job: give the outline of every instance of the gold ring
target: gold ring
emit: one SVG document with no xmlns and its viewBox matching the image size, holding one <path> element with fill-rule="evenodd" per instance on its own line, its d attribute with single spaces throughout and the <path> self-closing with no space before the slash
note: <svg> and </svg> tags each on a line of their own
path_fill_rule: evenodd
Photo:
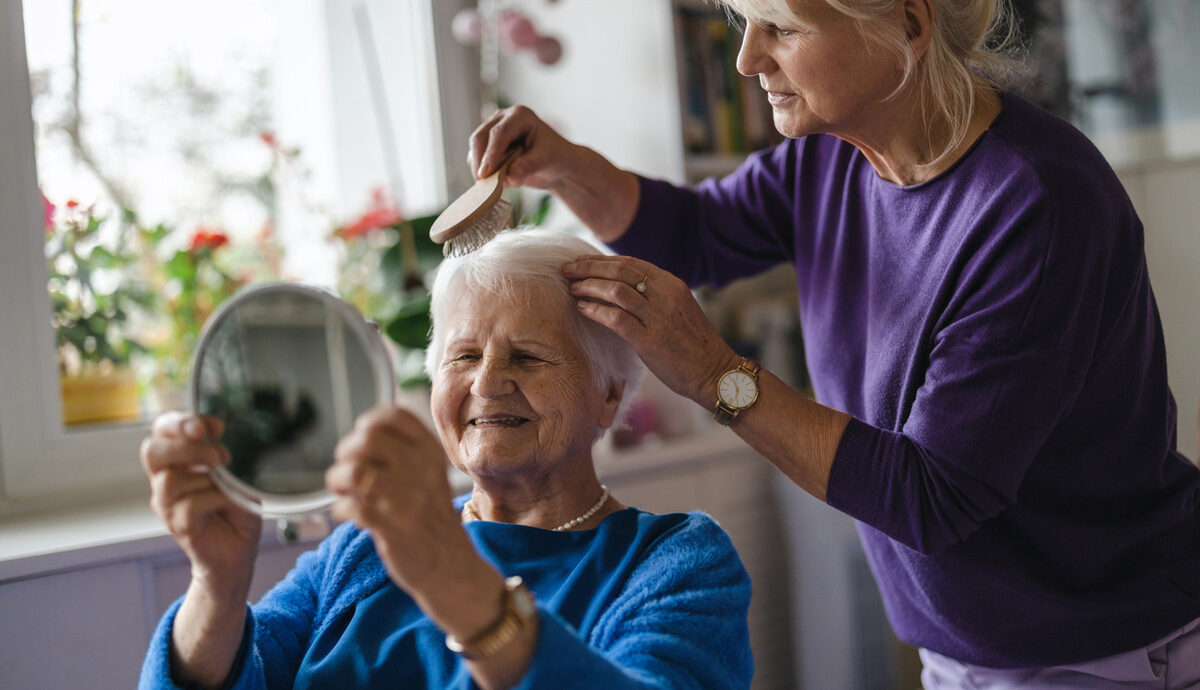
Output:
<svg viewBox="0 0 1200 690">
<path fill-rule="evenodd" d="M 360 497 L 365 498 L 369 497 L 373 489 L 378 477 L 378 471 L 376 467 L 372 466 L 368 466 L 362 475 L 362 479 L 356 487 L 357 492 Z"/>
<path fill-rule="evenodd" d="M 636 291 L 642 294 L 646 293 L 647 286 L 647 282 L 648 276 L 644 275 L 641 281 L 636 284 L 635 287 Z"/>
</svg>

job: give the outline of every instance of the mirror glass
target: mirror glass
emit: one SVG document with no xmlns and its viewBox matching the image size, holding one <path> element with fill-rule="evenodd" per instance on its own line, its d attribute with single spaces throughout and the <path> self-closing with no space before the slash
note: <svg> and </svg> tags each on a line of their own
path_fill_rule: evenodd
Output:
<svg viewBox="0 0 1200 690">
<path fill-rule="evenodd" d="M 331 505 L 334 497 L 324 489 L 324 473 L 333 461 L 335 446 L 361 413 L 393 398 L 393 375 L 386 349 L 377 328 L 348 304 L 327 291 L 306 285 L 280 283 L 255 286 L 229 299 L 207 323 L 194 355 L 190 391 L 193 412 L 220 418 L 226 427 L 220 441 L 230 452 L 230 464 L 213 471 L 216 482 L 237 503 L 266 517 L 301 516 Z"/>
</svg>

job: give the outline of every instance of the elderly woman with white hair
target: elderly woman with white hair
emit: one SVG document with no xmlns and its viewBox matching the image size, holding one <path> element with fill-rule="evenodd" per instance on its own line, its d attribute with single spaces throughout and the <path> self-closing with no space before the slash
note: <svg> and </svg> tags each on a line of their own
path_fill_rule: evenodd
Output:
<svg viewBox="0 0 1200 690">
<path fill-rule="evenodd" d="M 473 133 L 471 157 L 484 176 L 517 140 L 526 150 L 508 169 L 508 183 L 550 189 L 621 256 L 593 256 L 566 268 L 582 313 L 625 337 L 661 381 L 711 411 L 803 490 L 854 517 L 894 629 L 901 639 L 921 648 L 929 687 L 1191 687 L 1200 681 L 1200 472 L 1175 446 L 1176 407 L 1168 388 L 1163 335 L 1147 271 L 1141 222 L 1114 172 L 1080 131 L 1005 90 L 1014 57 L 997 49 L 1011 32 L 1002 0 L 719 0 L 745 25 L 737 70 L 759 81 L 785 143 L 755 154 L 730 175 L 688 188 L 640 177 L 563 138 L 525 107 L 502 110 Z M 816 402 L 734 352 L 703 317 L 687 287 L 724 284 L 783 262 L 794 265 L 807 363 Z"/>
<path fill-rule="evenodd" d="M 577 313 L 561 267 L 595 248 L 579 238 L 547 231 L 509 231 L 468 256 L 444 261 L 432 289 L 432 340 L 427 359 L 437 437 L 402 407 L 381 407 L 366 414 L 339 444 L 325 483 L 338 497 L 333 514 L 346 520 L 256 605 L 245 605 L 262 521 L 235 506 L 195 466 L 224 462 L 217 424 L 207 417 L 160 417 L 141 453 L 153 490 L 152 503 L 192 562 L 192 581 L 185 596 L 166 613 L 154 637 L 143 670 L 141 687 L 745 688 L 753 672 L 746 618 L 750 594 L 749 579 L 725 531 L 703 513 L 655 515 L 624 505 L 598 481 L 592 454 L 593 443 L 619 419 L 642 370 L 635 353 L 620 337 Z M 447 475 L 447 459 L 474 481 L 472 493 L 453 499 Z"/>
</svg>

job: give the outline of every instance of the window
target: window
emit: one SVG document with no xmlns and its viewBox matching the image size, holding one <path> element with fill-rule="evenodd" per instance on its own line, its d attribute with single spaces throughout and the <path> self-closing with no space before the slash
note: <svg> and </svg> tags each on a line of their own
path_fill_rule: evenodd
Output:
<svg viewBox="0 0 1200 690">
<path fill-rule="evenodd" d="M 465 133 L 474 124 L 461 118 L 472 95 L 438 93 L 438 83 L 468 84 L 469 79 L 445 77 L 446 65 L 468 65 L 466 59 L 451 60 L 433 38 L 448 26 L 451 11 L 430 1 L 330 3 L 319 0 L 226 0 L 186 4 L 131 0 L 78 4 L 81 140 L 72 141 L 72 4 L 0 0 L 0 161 L 0 351 L 5 353 L 0 369 L 0 436 L 1 504 L 16 507 L 83 490 L 143 484 L 135 453 L 147 423 L 64 426 L 44 247 L 42 191 L 58 209 L 92 207 L 108 219 L 130 207 L 142 226 L 170 226 L 168 241 L 182 248 L 203 228 L 221 228 L 231 239 L 250 241 L 268 223 L 283 251 L 282 276 L 330 285 L 335 277 L 329 232 L 364 209 L 376 188 L 396 199 L 399 208 L 414 215 L 434 210 L 447 199 L 444 147 L 458 160 L 465 159 L 465 135 L 443 144 L 443 117 Z M 382 100 L 371 90 L 384 83 Z"/>
<path fill-rule="evenodd" d="M 1161 160 L 1191 158 L 1200 153 L 1200 90 L 1195 89 L 1195 72 L 1200 63 L 1200 52 L 1192 39 L 1200 27 L 1200 5 L 1190 0 L 1026 0 L 1016 4 L 1026 29 L 1034 28 L 1033 63 L 1040 75 L 1029 95 L 1038 104 L 1071 120 L 1100 147 L 1108 160 L 1118 167 Z"/>
</svg>

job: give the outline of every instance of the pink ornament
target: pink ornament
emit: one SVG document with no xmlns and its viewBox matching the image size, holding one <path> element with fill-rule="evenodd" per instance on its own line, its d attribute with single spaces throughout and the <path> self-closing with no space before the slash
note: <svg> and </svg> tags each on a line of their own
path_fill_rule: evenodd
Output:
<svg viewBox="0 0 1200 690">
<path fill-rule="evenodd" d="M 54 219 L 56 207 L 39 188 L 39 192 L 41 196 L 44 224 L 43 229 L 48 232 L 53 230 L 54 226 Z"/>
<path fill-rule="evenodd" d="M 476 9 L 463 9 L 456 14 L 452 20 L 451 31 L 456 40 L 465 45 L 475 45 L 480 42 L 482 30 L 482 20 Z"/>
<path fill-rule="evenodd" d="M 539 40 L 535 49 L 535 53 L 538 60 L 545 65 L 552 65 L 556 63 L 561 59 L 563 52 L 563 47 L 560 41 L 552 37 L 542 37 Z"/>
<path fill-rule="evenodd" d="M 509 10 L 502 13 L 500 17 L 500 28 L 502 36 L 507 46 L 517 50 L 530 49 L 535 49 L 539 42 L 539 37 L 533 23 L 525 16 L 518 12 Z"/>
</svg>

